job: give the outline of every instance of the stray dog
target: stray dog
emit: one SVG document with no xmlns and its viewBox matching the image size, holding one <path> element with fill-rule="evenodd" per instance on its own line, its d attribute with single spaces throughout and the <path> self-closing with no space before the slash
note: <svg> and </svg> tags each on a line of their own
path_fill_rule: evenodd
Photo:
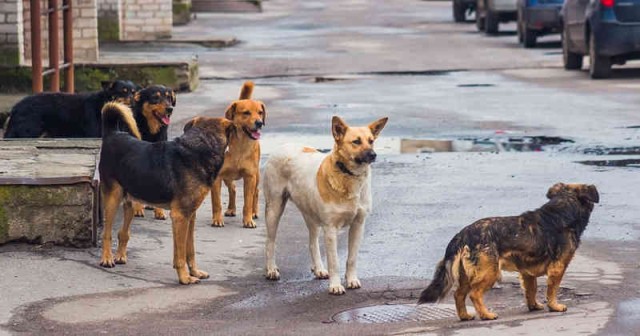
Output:
<svg viewBox="0 0 640 336">
<path fill-rule="evenodd" d="M 152 85 L 141 90 L 134 95 L 133 110 L 135 120 L 141 135 L 142 140 L 150 142 L 168 141 L 168 128 L 173 110 L 176 104 L 176 97 L 175 92 L 171 89 L 161 85 Z M 134 202 L 134 216 L 139 217 L 144 217 L 144 205 L 138 202 Z M 154 211 L 154 218 L 162 220 L 167 219 L 163 208 L 152 208 Z"/>
<path fill-rule="evenodd" d="M 218 177 L 214 183 L 211 193 L 213 218 L 212 227 L 224 227 L 222 212 L 221 193 L 220 195 L 222 180 L 227 187 L 229 194 L 229 203 L 224 215 L 232 218 L 236 213 L 236 193 L 235 180 L 243 179 L 244 192 L 243 223 L 244 228 L 256 228 L 255 220 L 258 216 L 258 187 L 260 178 L 259 174 L 260 148 L 259 141 L 261 128 L 265 125 L 266 115 L 266 109 L 263 102 L 251 99 L 254 83 L 247 80 L 242 87 L 239 100 L 233 102 L 226 110 L 225 117 L 233 122 L 237 131 L 235 135 L 231 137 L 228 150 L 225 154 L 225 162 Z"/>
<path fill-rule="evenodd" d="M 301 212 L 309 231 L 309 246 L 312 262 L 312 271 L 318 279 L 330 279 L 329 294 L 340 295 L 345 293 L 338 272 L 337 235 L 339 229 L 345 226 L 349 226 L 348 253 L 346 269 L 346 284 L 349 289 L 361 288 L 361 284 L 357 276 L 356 265 L 357 255 L 363 232 L 365 220 L 371 208 L 371 172 L 370 165 L 376 158 L 374 143 L 387 122 L 388 118 L 383 118 L 365 127 L 349 127 L 341 118 L 334 116 L 332 120 L 332 131 L 335 142 L 333 150 L 329 155 L 322 154 L 313 148 L 305 147 L 289 148 L 284 153 L 272 155 L 265 165 L 263 186 L 266 205 L 266 222 L 267 230 L 266 253 L 266 278 L 272 280 L 278 280 L 281 276 L 275 262 L 275 242 L 278 225 L 288 200 L 292 201 Z M 325 269 L 321 259 L 318 238 L 320 228 L 324 231 L 325 244 L 329 270 Z"/>
<path fill-rule="evenodd" d="M 101 138 L 101 110 L 105 103 L 112 101 L 117 101 L 128 105 L 139 86 L 129 81 L 117 80 L 112 82 L 102 82 L 102 91 L 91 93 L 76 94 L 62 93 L 41 93 L 26 97 L 19 102 L 12 108 L 5 131 L 4 138 Z"/>
<path fill-rule="evenodd" d="M 223 118 L 211 118 L 201 117 L 195 118 L 185 125 L 183 135 L 172 141 L 167 141 L 151 143 L 140 140 L 140 133 L 128 107 L 118 103 L 108 103 L 103 109 L 103 142 L 100 156 L 99 169 L 105 218 L 103 237 L 102 255 L 100 265 L 108 268 L 127 263 L 127 245 L 130 235 L 130 227 L 133 217 L 132 199 L 171 210 L 172 228 L 174 240 L 174 259 L 173 264 L 181 284 L 192 284 L 209 277 L 207 273 L 198 269 L 195 260 L 194 229 L 196 211 L 209 192 L 212 184 L 222 166 L 229 135 L 233 130 L 233 123 Z M 112 226 L 119 204 L 123 202 L 124 214 L 124 222 L 118 234 L 118 247 L 115 259 L 112 255 L 111 246 Z M 118 131 L 119 126 L 127 129 L 127 133 Z"/>
<path fill-rule="evenodd" d="M 496 319 L 497 315 L 488 311 L 483 302 L 483 294 L 492 287 L 501 269 L 520 273 L 521 283 L 525 293 L 526 303 L 530 311 L 545 309 L 536 299 L 537 277 L 547 275 L 547 304 L 550 311 L 563 312 L 567 310 L 566 306 L 557 302 L 556 296 L 562 278 L 580 243 L 580 238 L 586 227 L 595 203 L 599 203 L 599 193 L 594 185 L 557 183 L 548 190 L 547 197 L 549 201 L 537 210 L 525 212 L 519 216 L 486 218 L 478 221 L 462 229 L 448 244 L 444 259 L 437 265 L 433 280 L 429 286 L 422 292 L 418 303 L 430 303 L 443 299 L 452 288 L 456 287 L 454 295 L 457 313 L 461 321 L 472 320 L 475 316 L 467 313 L 465 302 L 468 293 L 480 318 L 484 320 Z"/>
</svg>

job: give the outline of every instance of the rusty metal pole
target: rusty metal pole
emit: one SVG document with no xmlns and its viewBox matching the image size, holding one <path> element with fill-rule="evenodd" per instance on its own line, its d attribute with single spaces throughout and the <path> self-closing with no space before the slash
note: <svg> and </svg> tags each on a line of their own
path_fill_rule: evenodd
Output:
<svg viewBox="0 0 640 336">
<path fill-rule="evenodd" d="M 39 93 L 43 91 L 42 58 L 41 21 L 41 11 L 40 0 L 31 0 L 30 3 L 31 38 L 32 74 L 32 89 L 33 93 Z"/>
<path fill-rule="evenodd" d="M 65 92 L 74 93 L 74 76 L 73 43 L 73 30 L 72 7 L 72 0 L 63 0 L 64 9 L 63 14 L 64 58 L 64 63 L 66 64 L 65 73 Z"/>
<path fill-rule="evenodd" d="M 48 23 L 49 31 L 48 29 L 49 41 L 49 67 L 52 71 L 50 81 L 50 91 L 57 92 L 60 90 L 60 70 L 59 72 L 60 63 L 59 52 L 60 54 L 59 41 L 59 0 L 48 0 L 49 9 L 48 14 Z"/>
</svg>

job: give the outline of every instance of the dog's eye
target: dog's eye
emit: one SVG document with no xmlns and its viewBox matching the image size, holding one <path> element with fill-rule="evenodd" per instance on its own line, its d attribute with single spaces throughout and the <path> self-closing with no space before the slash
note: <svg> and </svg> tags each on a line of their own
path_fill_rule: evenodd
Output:
<svg viewBox="0 0 640 336">
<path fill-rule="evenodd" d="M 373 139 L 369 139 L 369 144 L 373 145 L 372 144 L 374 143 L 374 140 Z"/>
<path fill-rule="evenodd" d="M 262 111 L 260 111 L 258 112 L 260 116 L 262 116 L 264 112 Z"/>
<path fill-rule="evenodd" d="M 250 111 L 246 111 L 242 113 L 246 116 L 248 116 L 252 113 Z"/>
<path fill-rule="evenodd" d="M 123 89 L 124 94 L 125 93 L 128 93 L 128 89 L 124 88 L 126 89 Z"/>
<path fill-rule="evenodd" d="M 362 143 L 363 142 L 359 139 L 357 139 L 351 142 L 356 145 L 361 145 Z"/>
</svg>

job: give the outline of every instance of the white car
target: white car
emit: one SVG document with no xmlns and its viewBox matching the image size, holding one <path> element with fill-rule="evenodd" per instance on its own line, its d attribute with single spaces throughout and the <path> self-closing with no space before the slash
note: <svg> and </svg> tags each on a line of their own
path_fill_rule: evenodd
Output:
<svg viewBox="0 0 640 336">
<path fill-rule="evenodd" d="M 476 24 L 479 31 L 484 31 L 485 33 L 490 35 L 497 34 L 499 30 L 499 24 L 502 22 L 517 21 L 517 0 L 477 0 L 476 9 Z"/>
</svg>

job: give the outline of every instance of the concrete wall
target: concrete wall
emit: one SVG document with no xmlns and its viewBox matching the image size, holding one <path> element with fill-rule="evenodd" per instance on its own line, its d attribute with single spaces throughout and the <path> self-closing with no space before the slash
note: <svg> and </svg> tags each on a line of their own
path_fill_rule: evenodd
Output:
<svg viewBox="0 0 640 336">
<path fill-rule="evenodd" d="M 172 0 L 122 0 L 122 31 L 121 36 L 123 40 L 153 40 L 163 38 L 167 38 L 171 36 L 173 20 Z"/>
<path fill-rule="evenodd" d="M 0 0 L 0 65 L 21 65 L 24 61 L 23 29 L 22 4 L 22 0 Z"/>
<path fill-rule="evenodd" d="M 98 36 L 100 41 L 117 41 L 121 39 L 121 35 L 122 27 L 121 23 L 122 11 L 122 0 L 98 0 Z"/>
</svg>

